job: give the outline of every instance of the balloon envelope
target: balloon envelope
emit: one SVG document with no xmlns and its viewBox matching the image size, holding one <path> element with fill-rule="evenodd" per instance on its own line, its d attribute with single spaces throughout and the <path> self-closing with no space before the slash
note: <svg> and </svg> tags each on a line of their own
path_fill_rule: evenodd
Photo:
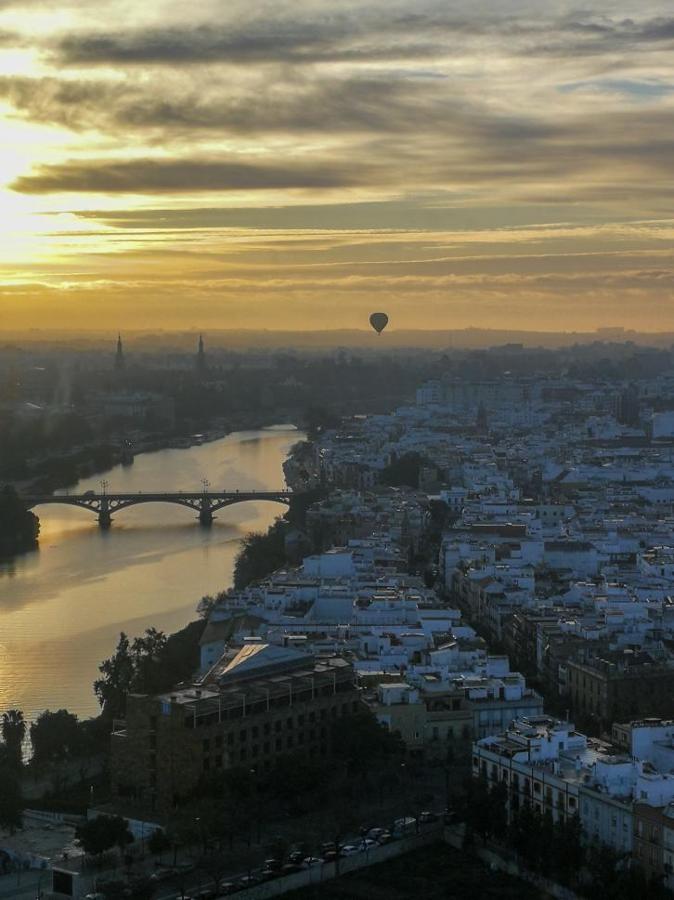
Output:
<svg viewBox="0 0 674 900">
<path fill-rule="evenodd" d="M 371 314 L 369 320 L 372 327 L 379 335 L 382 332 L 388 323 L 389 319 L 387 314 L 382 312 L 376 312 Z"/>
</svg>

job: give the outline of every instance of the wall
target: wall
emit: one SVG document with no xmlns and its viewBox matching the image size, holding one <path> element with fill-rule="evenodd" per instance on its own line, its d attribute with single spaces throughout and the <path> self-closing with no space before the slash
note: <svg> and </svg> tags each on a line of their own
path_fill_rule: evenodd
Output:
<svg viewBox="0 0 674 900">
<path fill-rule="evenodd" d="M 379 847 L 371 851 L 340 859 L 338 866 L 334 863 L 328 863 L 292 875 L 266 882 L 249 889 L 236 893 L 237 900 L 264 900 L 284 894 L 297 889 L 333 879 L 337 876 L 337 868 L 339 876 L 374 865 L 442 840 L 442 824 L 423 826 L 421 832 Z"/>
</svg>

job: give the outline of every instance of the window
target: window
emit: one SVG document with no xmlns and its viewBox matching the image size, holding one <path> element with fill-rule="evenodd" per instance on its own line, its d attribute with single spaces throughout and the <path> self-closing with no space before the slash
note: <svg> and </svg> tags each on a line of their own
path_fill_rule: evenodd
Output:
<svg viewBox="0 0 674 900">
<path fill-rule="evenodd" d="M 207 738 L 202 740 L 202 748 L 204 753 L 208 753 L 210 749 L 210 739 Z"/>
<path fill-rule="evenodd" d="M 245 742 L 247 738 L 247 730 L 243 728 L 240 732 L 240 740 L 241 742 Z"/>
<path fill-rule="evenodd" d="M 222 748 L 223 743 L 223 739 L 222 736 L 217 736 L 215 739 L 215 747 L 218 749 Z"/>
</svg>

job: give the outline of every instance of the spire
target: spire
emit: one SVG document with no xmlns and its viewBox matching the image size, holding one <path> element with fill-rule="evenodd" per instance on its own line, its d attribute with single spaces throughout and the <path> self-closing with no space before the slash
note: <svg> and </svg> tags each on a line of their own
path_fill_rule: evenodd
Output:
<svg viewBox="0 0 674 900">
<path fill-rule="evenodd" d="M 117 347 L 116 351 L 115 362 L 115 369 L 119 371 L 124 369 L 125 365 L 123 346 L 121 337 L 121 333 L 118 333 Z"/>
<path fill-rule="evenodd" d="M 206 359 L 205 355 L 203 335 L 200 333 L 198 345 L 198 350 L 196 358 L 196 369 L 198 374 L 203 374 L 206 370 Z"/>
</svg>

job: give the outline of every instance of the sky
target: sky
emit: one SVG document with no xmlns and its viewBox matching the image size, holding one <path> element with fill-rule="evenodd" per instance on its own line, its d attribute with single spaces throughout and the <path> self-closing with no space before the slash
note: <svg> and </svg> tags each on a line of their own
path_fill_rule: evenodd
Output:
<svg viewBox="0 0 674 900">
<path fill-rule="evenodd" d="M 364 328 L 371 310 L 386 310 L 393 329 L 493 328 L 579 330 L 616 326 L 652 331 L 674 329 L 674 14 L 671 2 L 599 2 L 588 5 L 547 0 L 358 0 L 147 0 L 0 0 L 0 332 L 26 329 L 159 330 Z"/>
</svg>

